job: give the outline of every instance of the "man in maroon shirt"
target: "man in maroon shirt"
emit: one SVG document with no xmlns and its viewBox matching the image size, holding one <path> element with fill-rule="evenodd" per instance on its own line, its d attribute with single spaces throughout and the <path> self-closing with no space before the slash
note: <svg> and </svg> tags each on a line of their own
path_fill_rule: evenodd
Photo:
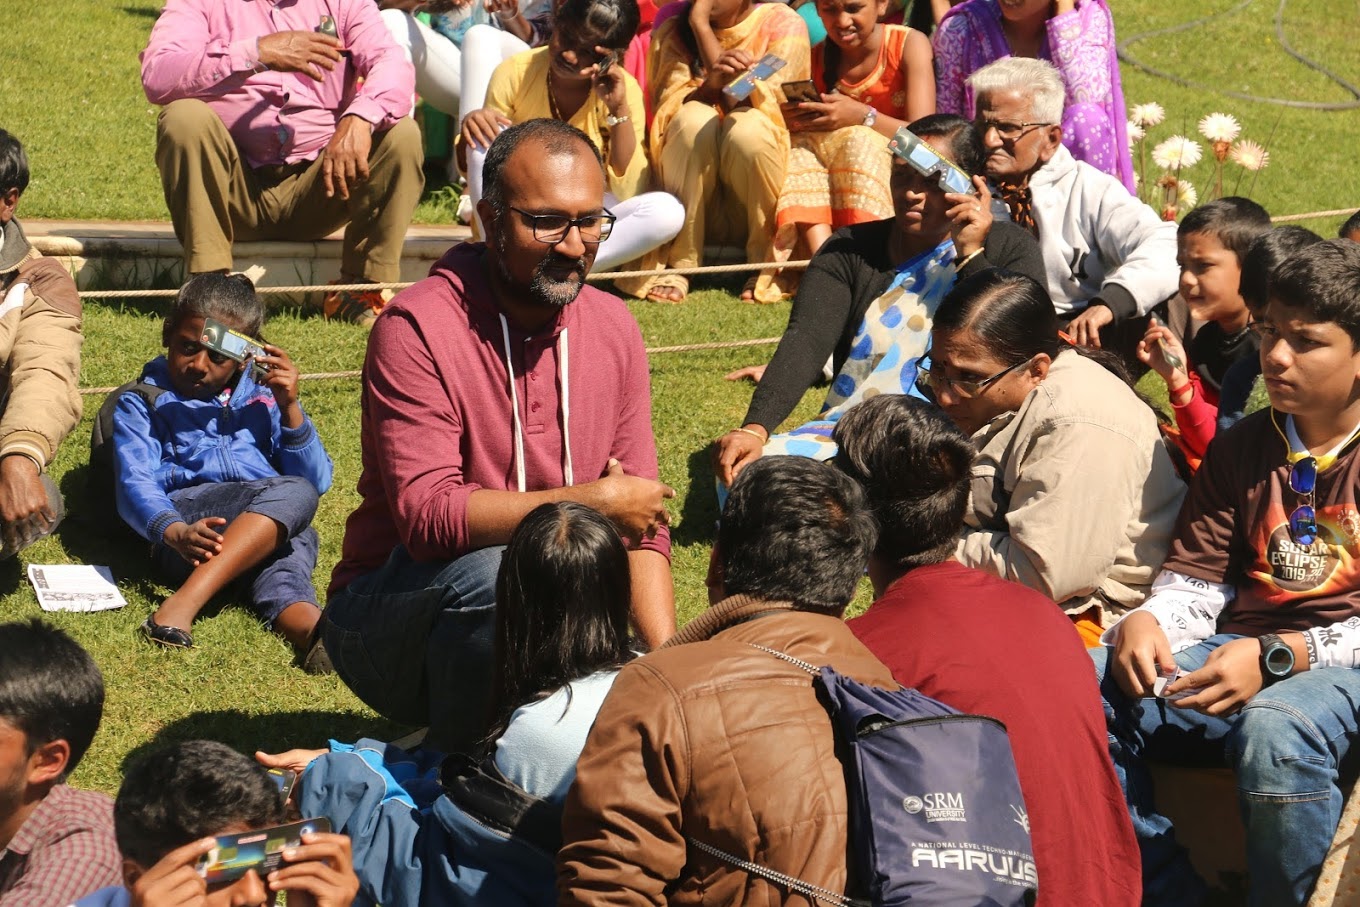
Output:
<svg viewBox="0 0 1360 907">
<path fill-rule="evenodd" d="M 480 213 L 488 242 L 454 246 L 423 281 L 395 296 L 375 325 L 367 350 L 362 401 L 360 507 L 348 519 L 341 561 L 334 571 L 323 624 L 324 642 L 338 674 L 370 707 L 399 722 L 430 726 L 429 743 L 450 752 L 470 746 L 485 732 L 497 574 L 504 545 L 522 517 L 541 503 L 569 500 L 592 506 L 612 519 L 630 545 L 634 627 L 649 647 L 663 643 L 675 630 L 665 499 L 675 493 L 659 481 L 651 418 L 648 368 L 640 330 L 621 300 L 583 284 L 599 244 L 614 224 L 604 205 L 604 173 L 599 152 L 577 128 L 546 118 L 518 124 L 502 132 L 487 153 Z"/>
<path fill-rule="evenodd" d="M 1139 856 L 1130 820 L 1108 750 L 1104 715 L 1090 660 L 1069 618 L 1050 600 L 1028 588 L 959 564 L 952 557 L 967 505 L 974 447 L 943 413 L 922 401 L 899 395 L 880 395 L 855 406 L 839 422 L 832 436 L 840 449 L 834 463 L 861 484 L 880 524 L 880 538 L 868 568 L 877 599 L 867 613 L 848 622 L 855 635 L 889 667 L 897 681 L 963 711 L 995 717 L 1007 725 L 1030 822 L 1039 879 L 1039 905 L 1138 905 L 1141 895 Z"/>
<path fill-rule="evenodd" d="M 85 753 L 99 727 L 104 697 L 102 676 L 90 656 L 69 636 L 36 620 L 28 623 L 0 624 L 0 907 L 63 907 L 92 891 L 121 881 L 121 860 L 114 836 L 111 799 L 106 795 L 67 787 L 63 782 Z"/>
</svg>

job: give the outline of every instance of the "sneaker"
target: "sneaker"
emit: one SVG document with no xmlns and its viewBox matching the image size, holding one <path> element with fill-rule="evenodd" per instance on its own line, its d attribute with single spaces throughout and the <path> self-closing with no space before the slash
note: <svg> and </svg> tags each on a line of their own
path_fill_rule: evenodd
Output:
<svg viewBox="0 0 1360 907">
<path fill-rule="evenodd" d="M 323 304 L 324 315 L 329 320 L 339 320 L 358 324 L 366 328 L 370 328 L 387 301 L 389 295 L 384 291 L 375 289 L 363 291 L 334 291 L 326 295 Z"/>
</svg>

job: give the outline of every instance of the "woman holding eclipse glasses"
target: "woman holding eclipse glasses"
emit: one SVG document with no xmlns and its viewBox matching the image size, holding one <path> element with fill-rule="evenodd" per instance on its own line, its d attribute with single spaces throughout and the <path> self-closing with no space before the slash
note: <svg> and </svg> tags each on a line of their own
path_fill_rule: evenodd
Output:
<svg viewBox="0 0 1360 907">
<path fill-rule="evenodd" d="M 1028 232 L 1010 223 L 992 221 L 985 181 L 978 177 L 985 157 L 980 137 L 970 122 L 954 115 L 930 115 L 914 122 L 895 137 L 890 181 L 895 217 L 840 229 L 821 248 L 800 283 L 787 327 L 769 367 L 745 370 L 759 381 L 743 424 L 718 439 L 715 454 L 717 477 L 725 487 L 746 464 L 765 454 L 791 454 L 826 460 L 836 452 L 830 434 L 841 413 L 869 395 L 912 392 L 918 359 L 926 350 L 934 311 L 958 278 L 1001 266 L 1042 280 L 1043 267 L 1038 246 Z M 829 359 L 835 378 L 818 419 L 783 434 L 771 436 L 822 373 Z"/>
</svg>

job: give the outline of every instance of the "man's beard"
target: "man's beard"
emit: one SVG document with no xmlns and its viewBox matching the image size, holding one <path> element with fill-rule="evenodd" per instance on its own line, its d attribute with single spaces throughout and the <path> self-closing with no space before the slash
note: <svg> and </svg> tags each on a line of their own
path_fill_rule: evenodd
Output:
<svg viewBox="0 0 1360 907">
<path fill-rule="evenodd" d="M 527 285 L 515 280 L 510 273 L 501 254 L 496 256 L 496 264 L 503 286 L 517 294 L 524 294 L 533 305 L 560 309 L 574 301 L 584 286 L 587 269 L 586 259 L 575 259 L 551 253 L 538 263 Z M 550 268 L 561 270 L 571 266 L 572 271 L 565 279 L 548 274 Z"/>
</svg>

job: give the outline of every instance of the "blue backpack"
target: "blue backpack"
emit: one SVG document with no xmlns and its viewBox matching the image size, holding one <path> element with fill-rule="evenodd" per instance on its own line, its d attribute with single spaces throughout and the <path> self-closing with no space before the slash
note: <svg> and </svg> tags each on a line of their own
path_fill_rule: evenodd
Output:
<svg viewBox="0 0 1360 907">
<path fill-rule="evenodd" d="M 997 719 L 964 713 L 911 689 L 887 690 L 856 682 L 827 667 L 819 668 L 775 650 L 754 646 L 807 671 L 835 729 L 838 752 L 845 769 L 850 817 L 850 875 L 868 899 L 846 897 L 731 855 L 691 838 L 692 846 L 812 900 L 841 907 L 896 907 L 900 905 L 947 905 L 951 907 L 1016 907 L 1035 903 L 1037 882 L 1028 818 L 1006 729 Z"/>
</svg>

